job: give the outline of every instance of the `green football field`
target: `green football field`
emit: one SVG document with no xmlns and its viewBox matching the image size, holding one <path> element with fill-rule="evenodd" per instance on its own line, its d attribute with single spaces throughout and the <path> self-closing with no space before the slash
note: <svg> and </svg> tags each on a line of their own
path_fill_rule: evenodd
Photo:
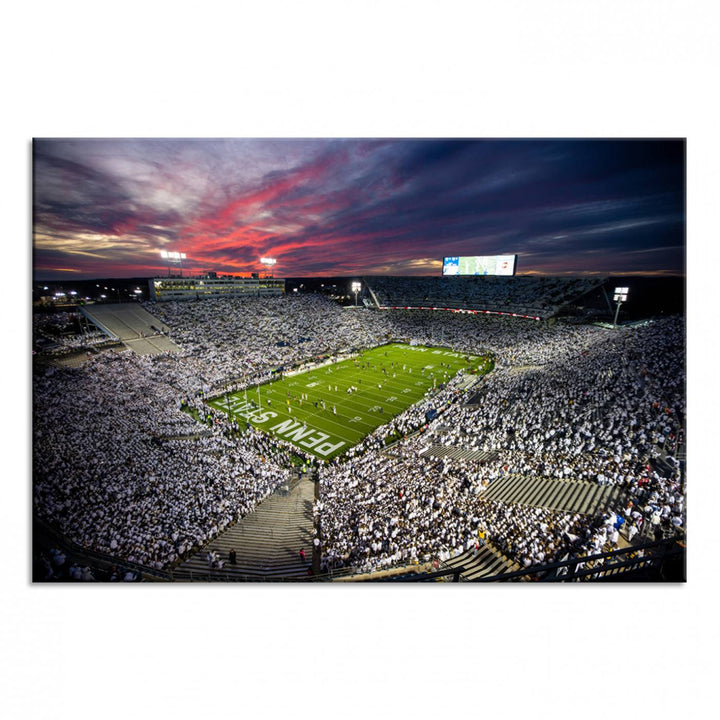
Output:
<svg viewBox="0 0 720 720">
<path fill-rule="evenodd" d="M 233 393 L 208 401 L 210 405 L 225 412 L 239 421 L 247 420 L 252 425 L 285 440 L 325 461 L 342 454 L 380 426 L 423 398 L 428 391 L 451 379 L 461 370 L 483 374 L 493 368 L 490 357 L 463 354 L 440 348 L 392 344 L 368 350 L 354 358 L 336 361 L 293 375 L 286 375 L 274 382 Z"/>
</svg>

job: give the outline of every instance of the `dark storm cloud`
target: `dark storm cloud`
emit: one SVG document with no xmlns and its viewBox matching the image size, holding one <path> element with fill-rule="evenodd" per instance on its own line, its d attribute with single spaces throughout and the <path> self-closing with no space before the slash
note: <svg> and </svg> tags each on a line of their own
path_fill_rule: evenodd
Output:
<svg viewBox="0 0 720 720">
<path fill-rule="evenodd" d="M 172 237 L 172 233 L 159 232 L 178 221 L 177 212 L 164 212 L 144 207 L 141 203 L 136 202 L 111 173 L 100 170 L 68 158 L 53 155 L 48 142 L 37 141 L 35 145 L 34 161 L 35 179 L 35 205 L 34 210 L 35 230 L 47 234 L 58 234 L 86 233 L 119 235 L 131 230 L 149 238 L 157 236 Z"/>
<path fill-rule="evenodd" d="M 520 272 L 601 272 L 604 257 L 608 272 L 683 272 L 685 227 L 684 148 L 683 141 L 439 140 L 367 140 L 183 141 L 37 141 L 35 148 L 35 228 L 36 258 L 48 251 L 43 267 L 59 262 L 57 253 L 82 270 L 84 253 L 104 258 L 108 264 L 131 265 L 134 253 L 143 267 L 156 261 L 158 248 L 180 245 L 199 268 L 233 272 L 256 270 L 259 256 L 275 255 L 285 275 L 379 272 L 435 273 L 442 255 L 520 253 Z"/>
</svg>

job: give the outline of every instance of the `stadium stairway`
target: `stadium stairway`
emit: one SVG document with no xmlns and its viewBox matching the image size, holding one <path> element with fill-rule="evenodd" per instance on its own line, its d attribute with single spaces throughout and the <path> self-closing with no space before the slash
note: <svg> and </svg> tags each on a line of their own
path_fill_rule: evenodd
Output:
<svg viewBox="0 0 720 720">
<path fill-rule="evenodd" d="M 621 490 L 616 486 L 573 480 L 568 481 L 514 474 L 509 474 L 492 482 L 482 496 L 485 499 L 545 508 L 557 511 L 586 514 L 602 513 L 609 507 L 615 507 L 621 498 Z"/>
<path fill-rule="evenodd" d="M 309 479 L 303 478 L 285 495 L 275 493 L 262 502 L 255 510 L 194 554 L 173 571 L 173 579 L 177 581 L 187 580 L 218 581 L 302 579 L 308 577 L 313 555 L 312 530 L 313 526 L 312 507 L 314 496 L 314 483 Z M 215 550 L 225 563 L 222 569 L 212 569 L 208 564 L 207 555 L 210 550 Z M 236 549 L 237 563 L 233 566 L 227 561 L 230 548 Z M 299 553 L 302 548 L 305 553 L 305 562 L 301 560 Z"/>
<path fill-rule="evenodd" d="M 687 449 L 685 443 L 681 443 L 678 448 L 677 455 L 677 460 L 682 463 L 686 463 L 687 457 Z"/>
<path fill-rule="evenodd" d="M 465 391 L 469 390 L 480 383 L 481 379 L 475 375 L 464 375 L 459 378 L 457 382 L 457 389 L 461 391 Z"/>
<path fill-rule="evenodd" d="M 484 543 L 475 555 L 474 550 L 469 550 L 455 557 L 443 562 L 443 569 L 454 568 L 465 568 L 460 576 L 461 580 L 468 581 L 485 577 L 493 577 L 500 574 L 513 572 L 519 569 L 519 566 L 509 560 L 488 543 Z"/>
</svg>

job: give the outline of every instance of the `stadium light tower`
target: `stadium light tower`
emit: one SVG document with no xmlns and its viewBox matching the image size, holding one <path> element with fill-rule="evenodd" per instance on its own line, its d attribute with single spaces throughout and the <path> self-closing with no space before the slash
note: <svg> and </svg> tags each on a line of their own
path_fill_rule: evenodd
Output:
<svg viewBox="0 0 720 720">
<path fill-rule="evenodd" d="M 613 325 L 616 330 L 617 328 L 617 323 L 620 307 L 622 303 L 627 301 L 629 293 L 629 287 L 616 287 L 614 291 L 614 295 L 613 299 L 617 304 L 615 316 Z"/>
<path fill-rule="evenodd" d="M 160 253 L 162 258 L 168 260 L 168 275 L 170 278 L 170 262 L 179 262 L 180 266 L 180 274 L 182 278 L 183 273 L 182 264 L 182 260 L 186 258 L 186 254 L 182 252 L 161 250 Z"/>
<path fill-rule="evenodd" d="M 353 281 L 351 285 L 351 289 L 353 293 L 354 291 L 355 297 L 355 305 L 357 308 L 357 304 L 358 294 L 362 287 L 362 286 L 361 282 L 357 281 Z"/>
<path fill-rule="evenodd" d="M 260 263 L 268 267 L 268 271 L 270 272 L 270 277 L 273 278 L 272 268 L 277 262 L 276 258 L 262 257 L 260 259 Z"/>
<path fill-rule="evenodd" d="M 167 260 L 168 270 L 168 277 L 171 277 L 171 267 L 169 259 L 169 255 L 167 251 L 161 249 L 160 254 L 162 259 Z"/>
</svg>

